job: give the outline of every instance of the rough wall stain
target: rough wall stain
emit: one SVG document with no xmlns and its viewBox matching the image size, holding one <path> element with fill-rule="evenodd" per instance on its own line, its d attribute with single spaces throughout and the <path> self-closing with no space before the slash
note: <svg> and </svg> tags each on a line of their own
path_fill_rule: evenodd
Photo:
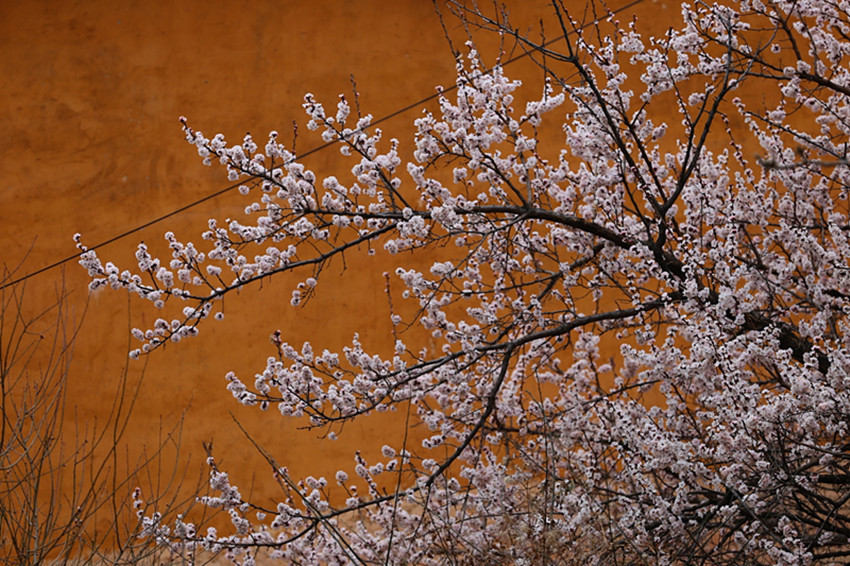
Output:
<svg viewBox="0 0 850 566">
<path fill-rule="evenodd" d="M 233 141 L 250 131 L 260 140 L 274 128 L 288 141 L 293 119 L 303 125 L 302 96 L 307 90 L 331 105 L 339 92 L 351 92 L 350 75 L 356 78 L 364 111 L 380 117 L 431 94 L 435 85 L 454 83 L 453 61 L 432 3 L 420 0 L 254 2 L 237 10 L 230 2 L 189 0 L 184 2 L 6 2 L 0 12 L 0 180 L 0 242 L 4 263 L 11 267 L 25 259 L 23 274 L 75 253 L 71 236 L 80 231 L 91 246 L 217 191 L 227 183 L 221 169 L 206 169 L 181 135 L 177 116 L 188 115 L 192 126 L 208 133 L 223 132 Z M 256 471 L 258 491 L 272 486 L 265 468 L 227 416 L 230 410 L 294 475 L 329 474 L 340 467 L 350 467 L 352 450 L 364 446 L 373 450 L 402 437 L 396 415 L 380 416 L 346 428 L 337 443 L 317 442 L 315 434 L 296 430 L 294 423 L 237 407 L 224 388 L 224 374 L 231 369 L 248 379 L 272 352 L 267 336 L 279 327 L 294 344 L 308 339 L 318 347 L 342 348 L 358 329 L 364 342 L 375 349 L 392 346 L 386 332 L 389 313 L 381 274 L 394 268 L 394 260 L 355 260 L 347 265 L 332 264 L 313 304 L 302 310 L 289 309 L 287 281 L 245 290 L 238 302 L 227 299 L 225 323 L 209 323 L 200 337 L 150 355 L 127 439 L 131 452 L 158 442 L 159 423 L 172 424 L 185 410 L 184 455 L 200 466 L 203 440 L 213 439 L 223 467 L 235 472 L 237 482 L 247 482 Z M 149 325 L 159 314 L 137 300 L 108 290 L 88 298 L 86 275 L 73 260 L 63 268 L 71 307 L 80 313 L 88 302 L 71 371 L 71 400 L 81 421 L 93 421 L 111 407 L 116 382 L 125 367 L 129 327 Z M 135 245 L 141 240 L 163 253 L 162 233 L 172 229 L 181 239 L 197 241 L 209 218 L 239 215 L 246 201 L 231 192 L 104 248 L 100 256 L 130 268 Z M 34 311 L 51 298 L 62 272 L 56 268 L 29 281 L 28 307 Z M 550 13 L 544 2 L 511 2 L 515 20 L 529 27 Z M 416 110 L 381 126 L 409 148 Z M 305 164 L 319 172 L 351 167 L 332 150 L 309 157 Z M 643 20 L 649 32 L 663 30 L 674 22 L 655 17 Z M 508 72 L 540 79 L 535 67 L 518 65 Z M 636 11 L 647 16 L 659 7 L 648 0 Z M 303 150 L 321 143 L 302 135 L 298 142 Z M 450 32 L 462 37 L 463 29 L 447 15 Z M 130 375 L 140 377 L 143 364 L 129 363 Z"/>
</svg>

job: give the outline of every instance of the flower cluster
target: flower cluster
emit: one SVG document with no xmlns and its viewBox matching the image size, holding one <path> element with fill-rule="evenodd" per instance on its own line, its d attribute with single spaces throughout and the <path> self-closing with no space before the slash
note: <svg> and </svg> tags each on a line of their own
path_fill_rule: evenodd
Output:
<svg viewBox="0 0 850 566">
<path fill-rule="evenodd" d="M 293 479 L 277 465 L 275 479 L 288 493 L 273 512 L 246 501 L 211 460 L 211 487 L 221 495 L 202 500 L 231 514 L 234 534 L 198 536 L 188 522 L 165 528 L 156 515 L 144 517 L 147 533 L 163 544 L 196 544 L 250 563 L 260 551 L 292 563 L 532 564 L 570 555 L 586 563 L 773 564 L 804 566 L 850 557 L 850 446 L 850 161 L 850 22 L 847 2 L 741 0 L 720 5 L 697 2 L 683 7 L 684 25 L 660 38 L 647 38 L 609 16 L 587 27 L 555 7 L 566 45 L 560 53 L 484 13 L 462 12 L 482 29 L 498 28 L 538 57 L 548 77 L 532 97 L 498 65 L 487 70 L 474 46 L 458 62 L 456 87 L 440 91 L 438 110 L 416 119 L 413 160 L 404 164 L 398 148 L 342 97 L 331 115 L 311 94 L 303 99 L 309 126 L 353 163 L 348 178 L 318 175 L 298 162 L 272 132 L 263 150 L 249 136 L 231 147 L 220 134 L 209 139 L 182 120 L 185 134 L 207 164 L 218 161 L 251 201 L 242 220 L 210 220 L 201 247 L 166 234 L 171 260 L 153 258 L 143 243 L 136 253 L 137 268 L 122 271 L 78 242 L 93 287 L 123 288 L 161 306 L 170 299 L 184 302 L 183 316 L 132 332 L 143 344 L 132 356 L 197 333 L 221 299 L 256 281 L 286 273 L 297 274 L 290 304 L 302 305 L 320 286 L 325 265 L 339 256 L 383 249 L 398 259 L 394 283 L 411 308 L 393 311 L 386 352 L 367 351 L 356 333 L 349 347 L 334 353 L 278 331 L 270 336 L 274 351 L 251 380 L 227 373 L 227 388 L 238 402 L 289 418 L 303 418 L 332 441 L 350 419 L 403 408 L 420 427 L 418 446 L 385 446 L 377 463 L 357 453 L 353 469 L 336 472 L 334 487 L 323 478 Z M 544 131 L 553 120 L 564 134 L 553 153 Z M 403 251 L 428 259 L 429 268 L 404 263 Z M 625 87 L 632 77 L 643 90 L 637 96 Z"/>
</svg>

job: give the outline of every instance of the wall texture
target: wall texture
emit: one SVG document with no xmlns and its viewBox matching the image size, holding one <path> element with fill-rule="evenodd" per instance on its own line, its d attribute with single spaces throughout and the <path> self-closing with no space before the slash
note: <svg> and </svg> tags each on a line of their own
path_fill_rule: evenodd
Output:
<svg viewBox="0 0 850 566">
<path fill-rule="evenodd" d="M 185 114 L 193 127 L 210 134 L 220 131 L 234 141 L 250 130 L 260 141 L 273 128 L 289 140 L 294 119 L 302 124 L 297 147 L 303 151 L 320 143 L 303 128 L 302 96 L 308 90 L 331 106 L 340 92 L 351 93 L 350 75 L 355 77 L 364 111 L 380 117 L 433 93 L 433 86 L 453 84 L 453 61 L 435 6 L 426 0 L 294 1 L 235 3 L 216 0 L 80 2 L 33 1 L 0 3 L 0 222 L 0 247 L 7 269 L 22 264 L 16 275 L 26 274 L 75 253 L 71 235 L 81 231 L 88 246 L 97 244 L 204 197 L 228 185 L 221 169 L 203 167 L 193 148 L 184 142 L 177 118 Z M 167 427 L 185 413 L 182 453 L 197 468 L 201 465 L 202 440 L 213 440 L 222 464 L 246 485 L 255 471 L 259 491 L 273 487 L 264 468 L 228 416 L 228 410 L 295 475 L 328 473 L 350 465 L 352 449 L 365 445 L 367 452 L 401 436 L 396 416 L 375 418 L 346 429 L 337 443 L 317 443 L 315 433 L 298 431 L 294 424 L 238 408 L 224 388 L 224 373 L 232 369 L 246 377 L 261 369 L 271 350 L 268 333 L 281 327 L 289 341 L 311 340 L 319 347 L 341 347 L 358 328 L 366 344 L 385 348 L 388 310 L 382 273 L 393 264 L 378 258 L 373 264 L 340 266 L 325 275 L 332 280 L 305 309 L 289 309 L 287 285 L 267 285 L 225 305 L 226 323 L 208 324 L 200 337 L 155 353 L 144 362 L 128 364 L 133 380 L 144 373 L 127 443 L 131 452 L 156 443 L 161 421 Z M 70 373 L 72 414 L 83 423 L 92 422 L 110 408 L 116 385 L 126 366 L 130 326 L 146 327 L 158 313 L 124 294 L 104 291 L 88 297 L 86 275 L 74 260 L 29 279 L 27 308 L 35 310 L 50 300 L 64 275 L 71 307 L 78 316 L 86 309 Z M 208 218 L 238 215 L 245 203 L 234 190 L 102 248 L 100 256 L 130 267 L 135 246 L 142 239 L 161 251 L 162 233 L 171 229 L 183 239 L 197 239 Z M 636 14 L 646 32 L 657 33 L 674 24 L 678 15 L 656 0 L 646 0 L 620 15 L 624 22 Z M 515 23 L 527 28 L 552 15 L 545 2 L 511 2 Z M 415 109 L 381 125 L 410 148 Z M 338 153 L 330 149 L 310 156 L 305 163 L 318 172 L 340 168 Z M 527 62 L 513 65 L 508 73 L 540 80 L 540 72 Z M 449 34 L 462 38 L 464 30 L 443 8 Z M 495 38 L 482 39 L 492 60 Z M 584 11 L 584 2 L 570 0 L 571 8 Z"/>
</svg>

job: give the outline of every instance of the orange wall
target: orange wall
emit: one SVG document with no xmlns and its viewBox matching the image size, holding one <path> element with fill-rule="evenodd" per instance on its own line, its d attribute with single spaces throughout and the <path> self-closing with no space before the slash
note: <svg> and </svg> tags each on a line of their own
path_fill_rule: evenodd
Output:
<svg viewBox="0 0 850 566">
<path fill-rule="evenodd" d="M 250 130 L 259 142 L 273 128 L 288 140 L 293 119 L 301 123 L 299 146 L 302 151 L 320 143 L 303 128 L 302 95 L 308 90 L 332 107 L 339 92 L 350 92 L 349 75 L 356 77 L 363 110 L 379 117 L 431 94 L 436 84 L 453 84 L 453 61 L 432 3 L 426 0 L 397 0 L 281 2 L 161 1 L 59 2 L 3 2 L 0 11 L 0 242 L 7 267 L 24 260 L 23 274 L 75 253 L 71 237 L 78 230 L 91 246 L 225 187 L 223 171 L 203 167 L 193 148 L 184 142 L 176 118 L 185 114 L 193 127 L 210 134 L 220 131 L 234 141 Z M 226 301 L 226 323 L 208 323 L 200 337 L 150 355 L 129 439 L 132 451 L 155 442 L 160 414 L 170 424 L 187 408 L 183 450 L 201 464 L 201 440 L 213 439 L 223 466 L 245 480 L 258 462 L 227 416 L 229 410 L 296 476 L 350 467 L 352 448 L 363 445 L 374 447 L 401 436 L 401 428 L 379 418 L 346 428 L 339 442 L 318 444 L 313 433 L 297 432 L 292 423 L 239 408 L 225 390 L 224 372 L 235 369 L 247 382 L 271 352 L 268 333 L 281 327 L 290 341 L 312 340 L 317 347 L 341 347 L 358 329 L 368 346 L 386 347 L 388 310 L 381 273 L 395 264 L 380 260 L 344 272 L 331 270 L 316 300 L 304 310 L 290 309 L 286 285 L 267 285 Z M 71 372 L 71 400 L 83 422 L 96 418 L 110 403 L 127 355 L 129 326 L 146 327 L 158 313 L 121 293 L 102 291 L 91 297 Z M 166 229 L 195 242 L 209 217 L 237 215 L 246 202 L 235 193 L 222 196 L 104 248 L 101 257 L 130 268 L 133 248 L 141 239 L 158 247 Z M 675 24 L 679 11 L 664 11 L 662 3 L 647 0 L 621 17 L 624 22 L 637 12 L 648 29 L 658 31 Z M 86 276 L 74 260 L 64 267 L 71 305 L 80 313 L 87 301 Z M 34 309 L 48 300 L 63 271 L 54 269 L 30 280 L 28 304 Z M 515 2 L 515 21 L 526 27 L 551 14 L 546 2 Z M 381 125 L 409 148 L 415 110 Z M 306 164 L 319 172 L 338 167 L 338 153 L 326 150 L 308 158 Z M 533 66 L 519 64 L 508 73 L 540 78 Z M 256 488 L 272 487 L 263 469 Z M 140 376 L 143 363 L 131 363 L 130 376 Z M 454 34 L 461 31 L 450 15 L 446 21 Z"/>
</svg>

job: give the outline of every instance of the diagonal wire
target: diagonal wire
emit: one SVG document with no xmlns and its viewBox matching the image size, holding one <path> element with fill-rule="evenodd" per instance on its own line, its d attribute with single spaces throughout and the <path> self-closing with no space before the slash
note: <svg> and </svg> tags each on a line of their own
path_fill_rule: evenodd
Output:
<svg viewBox="0 0 850 566">
<path fill-rule="evenodd" d="M 99 249 L 199 205 L 231 191 L 244 183 L 240 181 L 201 198 L 149 221 L 87 248 L 90 251 Z M 457 89 L 457 83 L 443 89 L 372 121 L 368 126 L 371 127 L 396 117 Z M 0 284 L 0 290 L 7 288 L 27 280 L 35 276 L 60 266 L 79 257 L 80 253 L 75 253 L 37 270 L 7 282 Z M 295 161 L 299 160 L 324 150 L 338 143 L 338 138 L 324 143 L 294 157 L 279 166 L 284 167 Z M 620 12 L 627 10 L 643 2 L 645 0 L 634 0 L 607 14 L 614 15 Z M 526 51 L 509 59 L 499 66 L 503 67 L 529 56 L 533 52 Z M 546 47 L 564 38 L 560 36 L 540 44 L 541 48 Z M 599 20 L 595 20 L 582 26 L 583 29 L 592 25 Z M 484 74 L 491 72 L 487 70 Z"/>
</svg>

